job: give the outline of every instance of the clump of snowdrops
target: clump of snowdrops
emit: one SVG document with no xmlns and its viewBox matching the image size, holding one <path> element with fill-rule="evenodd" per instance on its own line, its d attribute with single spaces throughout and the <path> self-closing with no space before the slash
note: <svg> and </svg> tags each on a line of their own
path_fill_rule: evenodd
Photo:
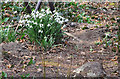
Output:
<svg viewBox="0 0 120 79">
<path fill-rule="evenodd" d="M 62 32 L 61 28 L 63 24 L 63 23 L 68 21 L 68 19 L 66 19 L 63 17 L 59 15 L 60 14 L 54 11 L 54 13 L 53 15 L 49 9 L 46 10 L 42 9 L 41 10 L 39 13 L 38 10 L 35 14 L 34 11 L 33 11 L 31 15 L 26 15 L 26 13 L 23 17 L 23 18 L 24 19 L 19 22 L 25 25 L 24 26 L 26 27 L 26 33 L 28 36 L 31 42 L 35 42 L 35 43 L 40 45 L 44 47 L 45 49 L 49 49 L 50 48 L 54 45 L 60 43 L 62 41 L 63 31 Z"/>
</svg>

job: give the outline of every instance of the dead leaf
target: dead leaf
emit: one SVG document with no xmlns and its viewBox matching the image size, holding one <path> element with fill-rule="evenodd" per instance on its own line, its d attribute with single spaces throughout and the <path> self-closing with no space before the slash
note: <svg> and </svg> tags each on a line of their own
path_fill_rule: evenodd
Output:
<svg viewBox="0 0 120 79">
<path fill-rule="evenodd" d="M 118 57 L 119 56 L 115 56 L 112 60 L 111 58 L 111 61 L 117 61 Z"/>
<path fill-rule="evenodd" d="M 7 68 L 11 68 L 11 64 L 5 65 L 7 66 Z"/>
<path fill-rule="evenodd" d="M 93 51 L 93 53 L 97 53 L 97 51 Z"/>
<path fill-rule="evenodd" d="M 39 68 L 38 67 L 37 72 L 41 72 L 42 70 L 43 69 Z"/>
<path fill-rule="evenodd" d="M 5 12 L 5 16 L 10 17 L 10 14 L 6 13 Z"/>
</svg>

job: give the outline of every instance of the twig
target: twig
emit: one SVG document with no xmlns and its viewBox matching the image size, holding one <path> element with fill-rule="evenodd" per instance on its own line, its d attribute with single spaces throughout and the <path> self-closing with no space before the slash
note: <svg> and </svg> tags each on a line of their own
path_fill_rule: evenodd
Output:
<svg viewBox="0 0 120 79">
<path fill-rule="evenodd" d="M 28 3 L 22 14 L 19 21 L 21 20 L 24 12 L 29 4 Z M 15 34 L 19 26 L 20 22 L 19 22 L 15 30 Z"/>
<path fill-rule="evenodd" d="M 23 15 L 23 12 L 20 18 L 20 20 L 15 30 L 15 34 L 18 28 Z"/>
<path fill-rule="evenodd" d="M 83 41 L 79 39 L 75 36 L 70 33 L 66 32 L 64 32 L 65 34 L 69 36 L 74 38 L 75 39 L 80 42 L 81 42 Z"/>
</svg>

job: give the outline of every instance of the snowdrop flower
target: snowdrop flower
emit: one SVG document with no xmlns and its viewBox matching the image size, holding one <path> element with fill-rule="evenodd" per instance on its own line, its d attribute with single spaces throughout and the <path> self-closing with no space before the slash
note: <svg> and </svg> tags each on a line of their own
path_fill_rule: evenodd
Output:
<svg viewBox="0 0 120 79">
<path fill-rule="evenodd" d="M 44 16 L 46 15 L 44 14 L 39 14 L 39 19 L 43 17 Z"/>
<path fill-rule="evenodd" d="M 42 22 L 42 19 L 39 21 Z"/>
<path fill-rule="evenodd" d="M 42 9 L 40 10 L 43 12 L 46 10 Z"/>
<path fill-rule="evenodd" d="M 37 14 L 39 14 L 38 10 L 36 13 Z"/>
<path fill-rule="evenodd" d="M 15 22 L 13 20 L 10 22 Z"/>
<path fill-rule="evenodd" d="M 60 21 L 57 23 L 63 24 L 64 22 L 65 21 Z"/>
<path fill-rule="evenodd" d="M 19 26 L 22 26 L 22 24 L 19 24 Z"/>
<path fill-rule="evenodd" d="M 19 22 L 20 23 L 22 23 L 21 19 Z"/>
<path fill-rule="evenodd" d="M 26 20 L 21 20 L 18 22 L 25 24 Z"/>
<path fill-rule="evenodd" d="M 32 11 L 32 13 L 30 14 L 34 15 L 35 11 L 36 10 Z"/>
<path fill-rule="evenodd" d="M 47 26 L 50 27 L 52 25 L 48 24 Z"/>
<path fill-rule="evenodd" d="M 44 40 L 47 41 L 47 37 L 45 35 Z"/>
<path fill-rule="evenodd" d="M 42 18 L 41 14 L 40 16 L 39 14 L 39 19 Z"/>
<path fill-rule="evenodd" d="M 41 30 L 39 30 L 38 33 L 43 33 L 43 31 Z"/>
<path fill-rule="evenodd" d="M 5 0 L 5 3 L 9 2 L 9 0 Z"/>
<path fill-rule="evenodd" d="M 18 11 L 14 11 L 13 14 L 16 14 L 17 12 Z"/>
<path fill-rule="evenodd" d="M 24 18 L 30 18 L 32 16 L 28 15 Z"/>
<path fill-rule="evenodd" d="M 40 28 L 43 27 L 43 24 L 39 24 Z"/>
<path fill-rule="evenodd" d="M 37 17 L 39 17 L 38 13 L 36 16 Z"/>
<path fill-rule="evenodd" d="M 32 26 L 29 27 L 32 28 Z"/>
<path fill-rule="evenodd" d="M 68 22 L 70 20 L 66 19 L 65 18 L 65 22 Z"/>
<path fill-rule="evenodd" d="M 48 8 L 46 11 L 47 15 L 48 14 L 52 13 Z"/>
<path fill-rule="evenodd" d="M 31 21 L 31 23 L 34 23 L 34 21 Z"/>
<path fill-rule="evenodd" d="M 28 19 L 27 23 L 31 23 L 30 19 L 29 21 Z"/>
<path fill-rule="evenodd" d="M 56 11 L 57 10 L 52 11 L 55 13 Z"/>
<path fill-rule="evenodd" d="M 63 28 L 67 27 L 64 23 Z"/>
<path fill-rule="evenodd" d="M 37 25 L 37 22 L 35 22 L 33 23 Z"/>
</svg>

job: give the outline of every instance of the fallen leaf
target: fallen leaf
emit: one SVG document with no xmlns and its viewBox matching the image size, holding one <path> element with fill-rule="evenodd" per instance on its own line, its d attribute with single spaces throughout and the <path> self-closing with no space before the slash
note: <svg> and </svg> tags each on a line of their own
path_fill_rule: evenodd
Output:
<svg viewBox="0 0 120 79">
<path fill-rule="evenodd" d="M 6 13 L 5 12 L 5 16 L 10 17 L 10 14 Z"/>
<path fill-rule="evenodd" d="M 41 72 L 42 70 L 43 69 L 39 68 L 38 67 L 37 72 Z"/>
<path fill-rule="evenodd" d="M 7 68 L 11 68 L 11 64 L 5 65 L 7 66 Z"/>
<path fill-rule="evenodd" d="M 93 53 L 97 53 L 97 51 L 93 51 Z"/>
</svg>

